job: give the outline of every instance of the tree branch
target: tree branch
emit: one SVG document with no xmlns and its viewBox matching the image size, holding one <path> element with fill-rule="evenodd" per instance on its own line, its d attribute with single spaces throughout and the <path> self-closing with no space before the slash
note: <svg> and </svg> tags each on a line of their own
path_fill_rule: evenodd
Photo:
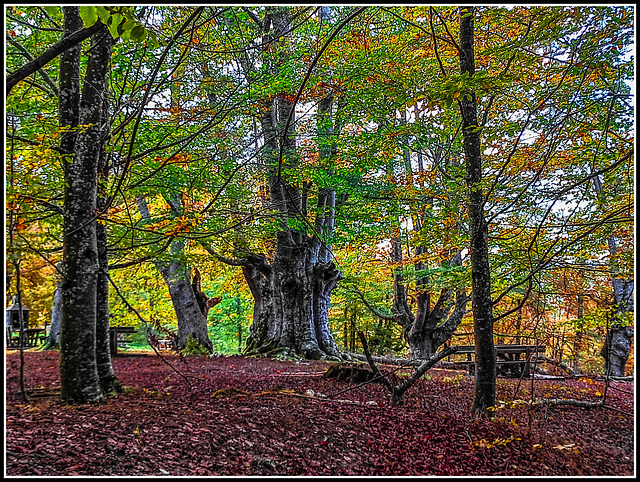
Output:
<svg viewBox="0 0 640 482">
<path fill-rule="evenodd" d="M 13 73 L 6 77 L 6 96 L 8 97 L 13 87 L 30 75 L 40 69 L 63 52 L 81 42 L 100 30 L 103 26 L 102 22 L 97 22 L 93 26 L 80 30 L 64 38 L 50 47 L 38 57 L 29 62 Z"/>
<path fill-rule="evenodd" d="M 395 316 L 393 314 L 389 315 L 382 312 L 372 305 L 365 299 L 364 295 L 361 291 L 354 287 L 350 291 L 357 294 L 362 301 L 369 310 L 376 316 L 382 319 L 387 320 L 394 320 Z"/>
</svg>

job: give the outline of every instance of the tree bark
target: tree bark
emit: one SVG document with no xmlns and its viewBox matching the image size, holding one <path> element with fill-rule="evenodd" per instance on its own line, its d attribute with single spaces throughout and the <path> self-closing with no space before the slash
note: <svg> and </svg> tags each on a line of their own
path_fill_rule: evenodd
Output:
<svg viewBox="0 0 640 482">
<path fill-rule="evenodd" d="M 56 282 L 56 287 L 54 294 L 49 333 L 46 344 L 46 348 L 54 348 L 59 346 L 60 340 L 61 321 L 62 313 L 62 291 L 63 279 L 59 276 Z M 60 269 L 62 269 L 62 264 L 59 263 Z"/>
<path fill-rule="evenodd" d="M 250 256 L 242 269 L 254 298 L 254 317 L 246 344 L 245 353 L 284 353 L 295 354 L 311 359 L 318 359 L 327 356 L 342 357 L 328 326 L 328 311 L 330 294 L 341 278 L 341 274 L 332 263 L 320 263 L 317 255 L 320 243 L 317 238 L 307 237 L 295 241 L 296 233 L 282 231 L 277 233 L 278 243 L 273 261 L 270 265 L 264 256 Z"/>
<path fill-rule="evenodd" d="M 104 220 L 98 219 L 96 227 L 99 269 L 97 283 L 97 298 L 96 313 L 97 317 L 96 334 L 96 352 L 98 373 L 102 389 L 106 393 L 122 390 L 122 386 L 115 374 L 112 363 L 109 330 L 110 313 L 109 308 L 109 293 L 110 285 L 109 281 L 108 252 L 107 248 L 108 242 L 108 227 Z M 109 174 L 108 170 L 107 153 L 102 142 L 102 146 L 98 168 L 97 208 L 100 212 L 107 207 L 106 187 Z M 103 112 L 105 123 L 108 129 L 108 114 L 106 108 L 108 101 L 106 97 L 103 104 L 105 108 Z"/>
<path fill-rule="evenodd" d="M 491 281 L 488 251 L 488 229 L 484 211 L 484 196 L 481 185 L 482 177 L 482 162 L 480 137 L 477 114 L 477 101 L 474 92 L 463 92 L 460 97 L 459 104 L 462 117 L 463 144 L 466 167 L 466 180 L 469 191 L 469 220 L 472 290 L 472 305 L 474 324 L 476 373 L 475 380 L 475 395 L 473 409 L 475 413 L 486 415 L 487 408 L 495 406 L 496 364 L 496 357 L 493 338 L 493 322 L 491 292 Z M 474 47 L 474 7 L 460 7 L 460 64 L 462 73 L 473 76 L 475 70 Z"/>
<path fill-rule="evenodd" d="M 622 322 L 621 317 L 626 313 L 633 312 L 634 308 L 633 295 L 634 283 L 633 279 L 629 279 L 613 278 L 613 284 L 614 288 L 615 310 L 612 322 L 607 333 L 606 339 L 601 351 L 601 355 L 605 360 L 605 373 L 610 376 L 617 377 L 625 377 L 625 366 L 630 354 L 634 333 L 632 328 Z"/>
<path fill-rule="evenodd" d="M 405 340 L 409 346 L 410 357 L 424 359 L 429 358 L 437 352 L 438 348 L 451 338 L 466 312 L 466 307 L 470 297 L 461 289 L 455 290 L 455 301 L 453 289 L 442 289 L 439 297 L 432 308 L 430 294 L 424 289 L 420 289 L 420 280 L 416 300 L 417 308 L 415 316 L 407 304 L 407 291 L 401 270 L 399 267 L 394 272 L 394 295 L 393 320 L 402 327 Z M 397 263 L 401 263 L 403 259 L 401 241 L 397 238 L 392 240 L 392 260 Z M 451 262 L 457 265 L 461 264 L 459 252 Z"/>
<path fill-rule="evenodd" d="M 80 42 L 68 48 L 61 54 L 59 68 L 58 122 L 61 129 L 60 146 L 62 154 L 61 160 L 62 168 L 66 176 L 68 167 L 73 161 L 73 154 L 76 142 L 80 100 L 80 75 L 79 68 L 82 43 Z M 47 344 L 48 347 L 57 347 L 60 343 L 60 338 L 62 314 L 62 300 L 63 278 L 59 277 L 57 283 L 52 311 L 51 326 Z M 81 29 L 83 24 L 77 7 L 62 7 L 64 15 L 64 30 L 66 36 Z M 59 263 L 58 268 L 64 273 L 64 263 Z"/>
<path fill-rule="evenodd" d="M 100 400 L 103 396 L 97 366 L 96 352 L 97 292 L 99 264 L 95 214 L 97 206 L 97 169 L 105 136 L 105 123 L 103 117 L 103 103 L 106 98 L 107 83 L 106 78 L 111 53 L 112 39 L 104 25 L 92 38 L 79 112 L 79 124 L 88 127 L 78 133 L 74 150 L 75 154 L 65 173 L 64 228 L 64 260 L 65 280 L 62 291 L 62 314 L 60 354 L 61 397 L 64 403 L 85 403 Z"/>
</svg>

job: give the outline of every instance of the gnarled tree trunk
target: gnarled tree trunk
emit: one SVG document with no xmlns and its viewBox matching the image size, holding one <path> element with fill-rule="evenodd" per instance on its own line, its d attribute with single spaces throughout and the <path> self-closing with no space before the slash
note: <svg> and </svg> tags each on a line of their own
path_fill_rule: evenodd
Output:
<svg viewBox="0 0 640 482">
<path fill-rule="evenodd" d="M 302 236 L 294 231 L 282 231 L 277 234 L 278 243 L 275 255 L 271 264 L 262 256 L 249 256 L 243 264 L 243 271 L 254 298 L 254 316 L 246 346 L 245 353 L 289 352 L 311 359 L 317 359 L 325 356 L 342 357 L 329 328 L 328 321 L 328 313 L 330 294 L 342 276 L 332 262 L 323 262 L 318 256 L 321 244 L 317 238 Z"/>
<path fill-rule="evenodd" d="M 427 359 L 434 355 L 439 347 L 449 340 L 462 320 L 470 297 L 461 289 L 456 290 L 449 288 L 442 289 L 438 298 L 432 308 L 429 292 L 423 287 L 427 280 L 423 279 L 418 281 L 417 308 L 415 316 L 407 304 L 407 292 L 401 268 L 397 268 L 394 272 L 394 302 L 392 319 L 402 327 L 405 340 L 409 346 L 411 358 Z M 393 249 L 392 254 L 394 263 L 402 263 L 403 256 L 400 240 L 396 238 L 392 240 Z M 459 252 L 451 262 L 459 266 L 461 261 Z"/>
<path fill-rule="evenodd" d="M 633 312 L 634 306 L 633 298 L 634 280 L 617 278 L 613 280 L 615 307 L 615 311 L 611 325 L 607 334 L 606 339 L 601 351 L 601 355 L 605 360 L 605 373 L 611 376 L 618 377 L 625 377 L 625 366 L 630 354 L 634 332 L 631 327 L 623 323 L 620 319 L 624 314 Z"/>
<path fill-rule="evenodd" d="M 315 224 L 312 235 L 305 229 L 292 228 L 291 225 L 304 225 L 307 217 L 307 201 L 310 185 L 306 182 L 302 186 L 289 178 L 287 172 L 296 168 L 298 163 L 293 128 L 295 124 L 293 92 L 283 92 L 263 99 L 260 120 L 263 140 L 262 159 L 267 179 L 269 195 L 268 203 L 276 219 L 281 220 L 280 228 L 276 235 L 276 248 L 270 263 L 265 255 L 252 253 L 239 260 L 231 260 L 213 253 L 221 260 L 241 267 L 254 298 L 254 314 L 245 353 L 274 353 L 278 351 L 293 353 L 309 358 L 319 358 L 326 356 L 341 357 L 340 352 L 329 329 L 328 314 L 331 293 L 342 276 L 332 261 L 330 241 L 333 232 L 336 207 L 339 203 L 334 189 L 323 187 L 318 188 Z M 290 7 L 266 7 L 264 20 L 252 15 L 258 21 L 263 48 L 260 68 L 252 63 L 247 56 L 241 56 L 239 60 L 249 83 L 261 82 L 261 68 L 276 78 L 288 58 L 285 39 L 291 32 Z M 329 170 L 336 151 L 333 141 L 333 132 L 339 130 L 332 116 L 334 99 L 331 91 L 318 104 L 318 145 L 320 162 Z"/>
</svg>

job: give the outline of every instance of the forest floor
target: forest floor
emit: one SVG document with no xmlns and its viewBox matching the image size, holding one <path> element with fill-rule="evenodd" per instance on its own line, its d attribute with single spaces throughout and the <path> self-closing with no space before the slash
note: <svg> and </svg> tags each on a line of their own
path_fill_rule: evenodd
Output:
<svg viewBox="0 0 640 482">
<path fill-rule="evenodd" d="M 498 408 L 492 421 L 471 416 L 474 380 L 463 372 L 434 368 L 406 393 L 402 406 L 390 407 L 387 388 L 379 384 L 361 386 L 321 377 L 330 363 L 237 357 L 191 357 L 182 361 L 172 354 L 166 357 L 186 378 L 181 377 L 157 355 L 114 358 L 114 370 L 128 390 L 97 404 L 67 407 L 59 402 L 59 353 L 55 351 L 25 352 L 25 384 L 31 401 L 23 403 L 19 381 L 20 353 L 6 351 L 6 476 L 260 475 L 352 475 L 623 476 L 634 476 L 634 383 L 611 382 L 607 394 L 607 408 L 582 408 L 567 406 L 530 410 L 527 403 L 533 397 L 566 398 L 594 401 L 601 399 L 605 383 L 588 378 L 531 380 L 497 379 Z"/>
</svg>

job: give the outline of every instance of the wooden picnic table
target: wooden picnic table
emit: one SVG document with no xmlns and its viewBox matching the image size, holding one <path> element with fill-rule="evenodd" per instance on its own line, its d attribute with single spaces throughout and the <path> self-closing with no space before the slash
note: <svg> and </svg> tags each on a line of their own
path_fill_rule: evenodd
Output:
<svg viewBox="0 0 640 482">
<path fill-rule="evenodd" d="M 110 326 L 109 329 L 110 344 L 110 348 L 111 356 L 114 357 L 118 356 L 118 349 L 119 335 L 126 333 L 136 333 L 137 331 L 135 327 L 129 326 Z"/>
<path fill-rule="evenodd" d="M 24 347 L 32 348 L 43 342 L 46 334 L 46 328 L 28 328 L 24 330 Z M 7 348 L 18 348 L 21 346 L 20 337 L 20 331 L 13 331 L 9 328 L 7 328 Z"/>
<path fill-rule="evenodd" d="M 533 356 L 544 353 L 546 348 L 545 345 L 500 344 L 495 346 L 497 360 L 498 374 L 501 375 L 517 377 L 529 377 L 531 373 L 531 361 Z M 470 374 L 475 373 L 475 361 L 472 360 L 472 356 L 475 352 L 475 345 L 465 345 L 459 346 L 455 354 L 466 354 L 466 361 L 456 363 L 468 365 Z"/>
</svg>

